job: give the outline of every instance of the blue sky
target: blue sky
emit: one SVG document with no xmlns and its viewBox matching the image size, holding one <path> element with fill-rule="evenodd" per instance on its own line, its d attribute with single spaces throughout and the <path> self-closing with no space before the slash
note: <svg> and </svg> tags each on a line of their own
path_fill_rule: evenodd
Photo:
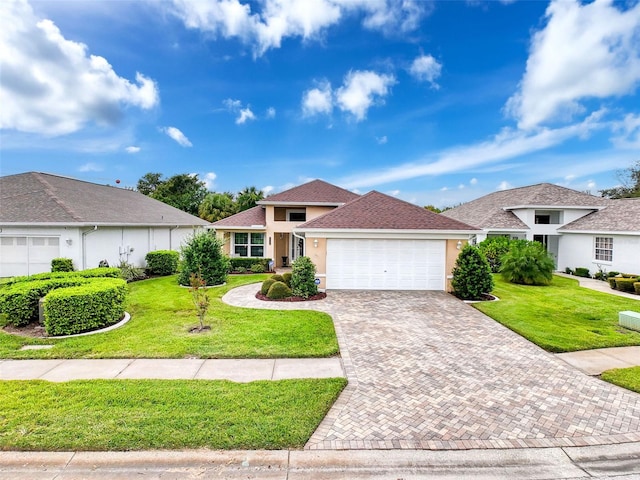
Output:
<svg viewBox="0 0 640 480">
<path fill-rule="evenodd" d="M 2 1 L 0 41 L 0 174 L 5 175 L 34 170 L 55 173 L 95 182 L 133 186 L 146 172 L 197 173 L 215 191 L 235 191 L 253 185 L 270 194 L 318 177 L 361 193 L 375 189 L 421 205 L 451 206 L 500 189 L 547 182 L 593 192 L 618 184 L 616 172 L 640 160 L 640 1 L 540 1 L 286 0 L 136 1 Z"/>
</svg>

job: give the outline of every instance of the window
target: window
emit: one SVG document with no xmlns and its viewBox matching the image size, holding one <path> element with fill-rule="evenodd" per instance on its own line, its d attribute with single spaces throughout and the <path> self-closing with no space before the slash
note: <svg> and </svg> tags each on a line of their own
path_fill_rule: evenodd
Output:
<svg viewBox="0 0 640 480">
<path fill-rule="evenodd" d="M 264 245 L 265 233 L 256 233 L 240 232 L 234 234 L 234 250 L 233 252 L 235 256 L 244 257 L 264 257 Z"/>
<path fill-rule="evenodd" d="M 595 259 L 597 260 L 611 262 L 613 257 L 613 237 L 595 237 Z"/>
<path fill-rule="evenodd" d="M 295 222 L 305 222 L 306 220 L 306 210 L 302 209 L 298 210 L 288 210 L 287 213 L 288 221 Z"/>
</svg>

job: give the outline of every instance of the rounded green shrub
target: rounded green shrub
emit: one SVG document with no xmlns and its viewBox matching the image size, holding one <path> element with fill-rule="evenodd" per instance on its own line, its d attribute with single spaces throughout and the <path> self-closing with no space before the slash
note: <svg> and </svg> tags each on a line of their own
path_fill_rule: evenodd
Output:
<svg viewBox="0 0 640 480">
<path fill-rule="evenodd" d="M 315 266 L 309 257 L 301 256 L 294 261 L 292 265 L 291 289 L 294 296 L 305 298 L 305 299 L 317 294 L 318 290 L 315 281 Z"/>
<path fill-rule="evenodd" d="M 245 274 L 247 271 L 248 270 L 244 267 L 240 266 L 235 269 L 235 272 L 239 274 Z"/>
<path fill-rule="evenodd" d="M 610 286 L 612 289 L 616 289 L 616 279 L 615 277 L 611 277 L 607 279 Z"/>
<path fill-rule="evenodd" d="M 511 242 L 511 246 L 509 251 L 502 259 L 502 265 L 500 272 L 505 280 L 512 283 L 528 285 L 547 285 L 552 282 L 555 264 L 553 259 L 540 242 L 523 240 L 516 240 Z"/>
<path fill-rule="evenodd" d="M 279 281 L 285 283 L 286 283 L 283 275 L 277 274 L 275 274 L 270 277 L 271 278 L 275 280 L 275 281 Z"/>
<path fill-rule="evenodd" d="M 68 258 L 54 258 L 51 262 L 51 272 L 70 272 L 74 271 L 73 263 L 72 259 Z"/>
<path fill-rule="evenodd" d="M 45 332 L 52 336 L 69 335 L 99 329 L 115 324 L 123 317 L 126 294 L 126 281 L 119 279 L 103 278 L 105 279 L 95 279 L 83 285 L 53 290 L 44 299 Z"/>
<path fill-rule="evenodd" d="M 638 294 L 640 294 L 640 282 L 635 282 L 633 285 L 635 293 Z"/>
<path fill-rule="evenodd" d="M 190 285 L 190 276 L 198 274 L 205 280 L 206 284 L 210 286 L 223 284 L 226 280 L 230 266 L 229 258 L 224 255 L 222 248 L 223 244 L 221 240 L 217 238 L 213 232 L 205 231 L 200 231 L 191 236 L 181 250 L 182 261 L 180 265 L 181 269 L 178 279 L 179 284 L 187 286 Z"/>
<path fill-rule="evenodd" d="M 262 283 L 261 290 L 261 294 L 266 295 L 267 295 L 268 292 L 270 288 L 277 280 L 276 280 L 272 278 L 268 278 Z"/>
<path fill-rule="evenodd" d="M 483 294 L 488 294 L 493 290 L 494 284 L 490 266 L 483 254 L 478 248 L 467 244 L 460 252 L 452 272 L 452 278 L 451 283 L 454 295 L 464 300 L 477 300 L 481 299 Z"/>
<path fill-rule="evenodd" d="M 282 282 L 276 281 L 271 286 L 266 294 L 268 298 L 274 300 L 286 298 L 292 296 L 292 291 L 286 284 Z"/>
<path fill-rule="evenodd" d="M 179 260 L 179 253 L 172 250 L 158 250 L 156 251 L 148 252 L 145 257 L 149 274 L 163 276 L 172 275 L 177 272 Z"/>
<path fill-rule="evenodd" d="M 638 282 L 638 278 L 633 278 L 615 277 L 616 289 L 624 292 L 633 293 L 634 291 L 634 283 Z"/>
<path fill-rule="evenodd" d="M 5 286 L 23 282 L 38 280 L 44 280 L 62 278 L 80 277 L 83 278 L 96 278 L 101 277 L 118 278 L 120 275 L 120 268 L 99 268 L 101 267 L 85 270 L 69 272 L 45 272 L 28 276 L 22 276 L 14 277 L 4 284 Z"/>
<path fill-rule="evenodd" d="M 256 263 L 252 265 L 251 264 L 250 270 L 254 273 L 265 273 L 266 271 L 266 267 L 261 263 Z"/>
<path fill-rule="evenodd" d="M 477 246 L 486 259 L 491 269 L 491 272 L 496 273 L 500 271 L 502 258 L 509 250 L 511 241 L 508 237 L 502 236 L 497 237 L 490 237 L 479 243 Z"/>
<path fill-rule="evenodd" d="M 285 284 L 291 288 L 292 273 L 291 272 L 287 272 L 283 274 L 282 273 L 283 280 Z"/>
</svg>

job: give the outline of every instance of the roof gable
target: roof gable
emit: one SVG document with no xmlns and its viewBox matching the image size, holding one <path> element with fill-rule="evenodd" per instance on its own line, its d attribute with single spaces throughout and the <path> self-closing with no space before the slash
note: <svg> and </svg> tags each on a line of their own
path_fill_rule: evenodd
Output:
<svg viewBox="0 0 640 480">
<path fill-rule="evenodd" d="M 34 223 L 49 224 L 79 224 L 142 225 L 206 226 L 211 223 L 135 191 L 109 186 L 102 185 L 45 173 L 29 172 L 8 176 L 0 177 L 0 222 L 24 224 Z"/>
<path fill-rule="evenodd" d="M 315 219 L 309 221 L 299 226 L 300 229 L 333 229 L 390 230 L 455 230 L 468 231 L 476 229 L 461 222 L 435 213 L 418 206 L 376 191 L 372 191 Z"/>
<path fill-rule="evenodd" d="M 640 198 L 616 199 L 603 209 L 592 213 L 574 221 L 566 225 L 559 229 L 561 231 L 579 231 L 624 232 L 635 233 L 640 232 Z"/>
<path fill-rule="evenodd" d="M 346 203 L 359 197 L 359 195 L 334 185 L 318 179 L 267 197 L 257 203 L 260 205 L 283 204 L 319 204 L 338 205 Z"/>
<path fill-rule="evenodd" d="M 238 228 L 242 227 L 247 228 L 259 226 L 264 227 L 266 226 L 265 210 L 263 206 L 256 206 L 233 215 L 217 221 L 211 225 L 215 227 L 234 227 Z"/>
<path fill-rule="evenodd" d="M 548 183 L 543 183 L 535 185 L 494 192 L 444 212 L 443 215 L 447 216 L 480 228 L 513 229 L 526 229 L 530 228 L 514 214 L 506 209 L 518 207 L 525 208 L 547 207 L 566 208 L 574 207 L 598 209 L 608 205 L 611 200 Z"/>
</svg>

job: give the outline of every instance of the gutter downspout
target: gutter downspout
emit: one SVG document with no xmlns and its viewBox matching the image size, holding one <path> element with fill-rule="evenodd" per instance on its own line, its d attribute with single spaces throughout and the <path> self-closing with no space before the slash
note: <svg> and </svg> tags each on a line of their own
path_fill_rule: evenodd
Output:
<svg viewBox="0 0 640 480">
<path fill-rule="evenodd" d="M 82 259 L 83 269 L 87 268 L 86 262 L 87 264 L 86 255 L 86 237 L 90 234 L 96 231 L 97 231 L 98 227 L 96 224 L 91 230 L 87 230 L 82 232 Z"/>
</svg>

